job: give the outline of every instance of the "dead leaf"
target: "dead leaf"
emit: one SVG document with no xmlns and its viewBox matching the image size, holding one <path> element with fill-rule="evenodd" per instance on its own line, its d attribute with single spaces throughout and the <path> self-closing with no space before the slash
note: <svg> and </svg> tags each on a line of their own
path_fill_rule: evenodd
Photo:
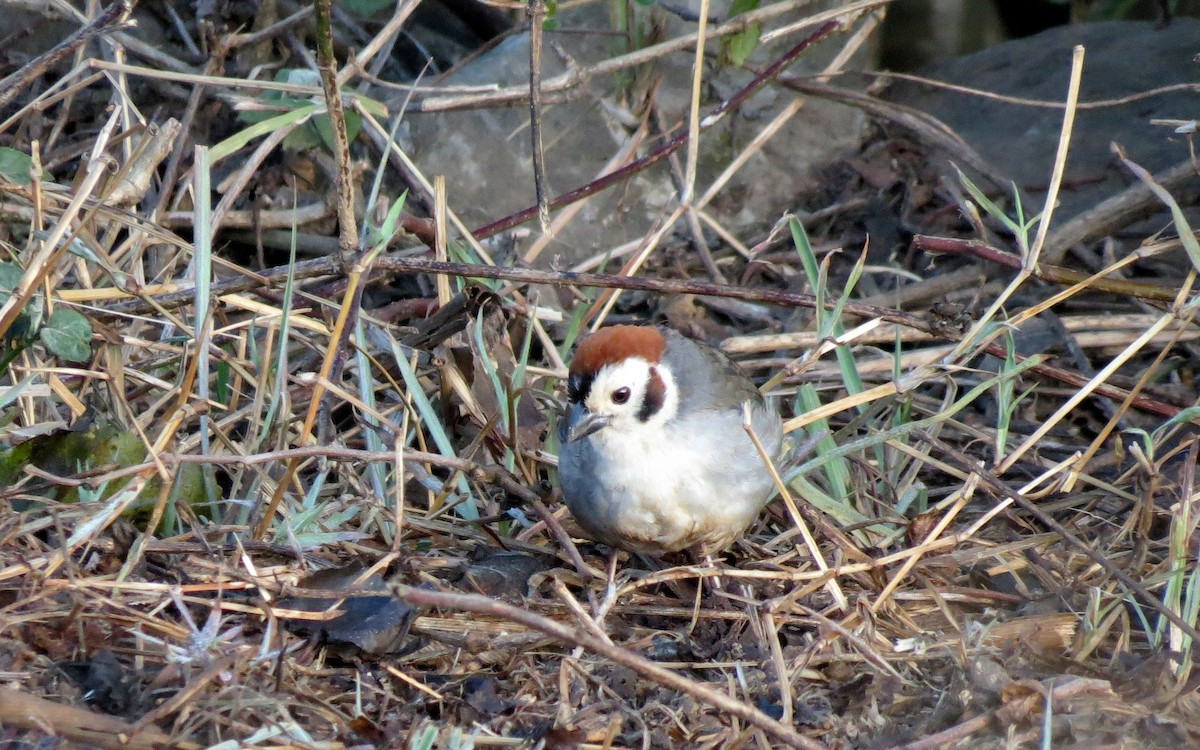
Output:
<svg viewBox="0 0 1200 750">
<path fill-rule="evenodd" d="M 317 636 L 328 646 L 352 646 L 366 653 L 376 655 L 402 652 L 410 626 L 417 613 L 417 609 L 390 595 L 385 579 L 377 572 L 359 581 L 366 567 L 363 563 L 319 571 L 298 582 L 300 588 L 344 592 L 348 595 L 344 600 L 334 597 L 283 597 L 277 603 L 277 608 L 304 612 L 323 613 L 336 606 L 339 614 L 328 620 L 296 618 L 282 618 L 286 626 L 293 631 Z M 377 596 L 361 596 L 363 592 L 383 592 Z"/>
</svg>

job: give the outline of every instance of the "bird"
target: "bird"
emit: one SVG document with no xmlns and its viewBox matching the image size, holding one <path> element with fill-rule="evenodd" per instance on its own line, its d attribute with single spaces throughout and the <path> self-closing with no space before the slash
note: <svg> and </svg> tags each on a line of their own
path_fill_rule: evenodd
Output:
<svg viewBox="0 0 1200 750">
<path fill-rule="evenodd" d="M 563 497 L 578 525 L 597 542 L 631 552 L 658 555 L 687 549 L 707 561 L 741 537 L 775 493 L 773 475 L 744 428 L 744 406 L 749 406 L 751 427 L 772 460 L 779 459 L 783 443 L 783 424 L 774 399 L 767 400 L 723 352 L 662 326 L 616 325 L 599 329 L 581 341 L 568 367 L 568 405 L 559 425 L 559 478 Z"/>
</svg>

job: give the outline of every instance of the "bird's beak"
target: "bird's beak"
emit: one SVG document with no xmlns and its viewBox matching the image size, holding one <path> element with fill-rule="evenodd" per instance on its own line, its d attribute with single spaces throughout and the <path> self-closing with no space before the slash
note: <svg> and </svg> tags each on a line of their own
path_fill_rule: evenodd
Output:
<svg viewBox="0 0 1200 750">
<path fill-rule="evenodd" d="M 594 414 L 586 409 L 582 403 L 571 404 L 567 419 L 567 427 L 566 438 L 567 442 L 574 442 L 593 434 L 607 426 L 611 420 L 610 416 Z"/>
</svg>

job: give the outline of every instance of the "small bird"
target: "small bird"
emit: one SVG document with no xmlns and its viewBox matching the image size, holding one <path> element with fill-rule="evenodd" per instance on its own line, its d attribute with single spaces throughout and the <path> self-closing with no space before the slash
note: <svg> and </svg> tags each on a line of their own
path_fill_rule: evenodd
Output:
<svg viewBox="0 0 1200 750">
<path fill-rule="evenodd" d="M 691 548 L 703 557 L 722 551 L 746 530 L 776 491 L 771 474 L 744 428 L 744 404 L 749 404 L 752 428 L 772 459 L 778 459 L 783 441 L 782 421 L 774 404 L 764 400 L 750 380 L 720 351 L 665 328 L 620 325 L 603 328 L 581 341 L 568 372 L 568 411 L 560 425 L 559 473 L 564 499 L 580 526 L 597 541 L 628 551 L 659 554 Z"/>
</svg>

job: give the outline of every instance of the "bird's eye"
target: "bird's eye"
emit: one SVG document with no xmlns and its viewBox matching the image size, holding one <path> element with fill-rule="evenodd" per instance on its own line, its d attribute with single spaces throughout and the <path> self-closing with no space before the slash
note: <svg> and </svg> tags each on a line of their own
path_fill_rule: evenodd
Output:
<svg viewBox="0 0 1200 750">
<path fill-rule="evenodd" d="M 611 398 L 614 404 L 624 404 L 629 400 L 631 393 L 629 387 L 622 387 L 612 391 Z"/>
</svg>

